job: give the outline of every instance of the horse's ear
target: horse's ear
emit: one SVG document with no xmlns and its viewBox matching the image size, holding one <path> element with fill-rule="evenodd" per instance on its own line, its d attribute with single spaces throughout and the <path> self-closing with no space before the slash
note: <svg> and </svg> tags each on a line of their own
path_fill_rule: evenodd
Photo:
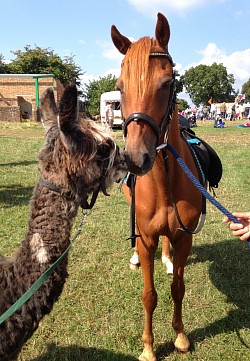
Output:
<svg viewBox="0 0 250 361">
<path fill-rule="evenodd" d="M 125 55 L 127 51 L 131 44 L 131 41 L 126 37 L 121 34 L 114 25 L 112 25 L 111 30 L 111 37 L 114 44 L 118 51 L 124 55 Z"/>
<path fill-rule="evenodd" d="M 77 88 L 75 83 L 71 83 L 65 87 L 65 89 L 60 102 L 59 113 L 59 123 L 62 131 L 63 126 L 66 125 L 66 129 L 70 123 L 75 123 L 78 118 L 78 99 Z"/>
<path fill-rule="evenodd" d="M 164 15 L 160 13 L 157 14 L 158 18 L 155 31 L 155 35 L 158 42 L 161 47 L 167 50 L 170 37 L 170 29 L 168 21 Z"/>
<path fill-rule="evenodd" d="M 57 113 L 58 115 L 57 107 L 55 101 L 53 89 L 47 89 L 43 95 L 42 99 L 41 100 L 41 116 L 43 125 L 47 131 L 57 122 Z"/>
</svg>

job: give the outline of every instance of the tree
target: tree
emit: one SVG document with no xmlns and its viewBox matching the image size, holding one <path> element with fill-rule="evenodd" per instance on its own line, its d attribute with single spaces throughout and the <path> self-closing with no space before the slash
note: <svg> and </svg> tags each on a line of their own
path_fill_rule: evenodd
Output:
<svg viewBox="0 0 250 361">
<path fill-rule="evenodd" d="M 184 83 L 184 77 L 179 75 L 178 71 L 176 70 L 174 70 L 175 78 L 175 86 L 176 94 L 181 93 L 183 91 Z"/>
<path fill-rule="evenodd" d="M 178 111 L 180 111 L 180 112 L 185 110 L 189 107 L 188 102 L 184 99 L 179 99 L 178 97 L 177 101 L 178 107 Z"/>
<path fill-rule="evenodd" d="M 28 45 L 24 46 L 24 51 L 19 50 L 11 52 L 17 57 L 7 65 L 11 73 L 24 74 L 54 74 L 56 78 L 60 80 L 62 84 L 66 84 L 74 80 L 79 80 L 79 76 L 82 75 L 80 67 L 75 64 L 74 60 L 74 56 L 69 56 L 62 59 L 49 48 L 42 48 L 37 46 L 33 49 Z"/>
<path fill-rule="evenodd" d="M 99 80 L 95 80 L 89 83 L 88 86 L 86 83 L 86 91 L 87 109 L 88 111 L 92 116 L 100 114 L 100 98 L 102 93 L 110 91 L 116 90 L 116 86 L 115 86 L 117 79 L 116 77 L 110 74 L 105 77 L 99 77 Z"/>
<path fill-rule="evenodd" d="M 226 68 L 221 64 L 214 63 L 210 66 L 206 65 L 199 65 L 195 67 L 192 67 L 185 72 L 184 77 L 184 84 L 187 91 L 194 104 L 198 106 L 201 104 L 207 105 L 209 99 L 212 97 L 213 102 L 234 101 L 235 95 L 235 90 L 233 89 L 233 85 L 235 81 L 233 74 L 228 74 Z"/>
<path fill-rule="evenodd" d="M 0 73 L 2 74 L 4 74 L 8 73 L 8 64 L 5 63 L 5 60 L 2 54 L 0 54 Z"/>
<path fill-rule="evenodd" d="M 245 99 L 246 101 L 250 101 L 250 79 L 245 83 L 243 84 L 241 93 L 244 94 L 245 94 Z"/>
</svg>

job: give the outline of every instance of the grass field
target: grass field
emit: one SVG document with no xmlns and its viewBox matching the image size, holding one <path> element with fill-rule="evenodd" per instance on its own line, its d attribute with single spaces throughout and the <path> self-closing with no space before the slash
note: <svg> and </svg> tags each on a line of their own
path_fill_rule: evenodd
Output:
<svg viewBox="0 0 250 361">
<path fill-rule="evenodd" d="M 79 237 L 70 251 L 69 264 L 69 276 L 62 295 L 50 315 L 44 318 L 36 332 L 23 349 L 18 361 L 135 361 L 142 350 L 143 311 L 141 302 L 142 284 L 141 270 L 135 272 L 129 271 L 128 262 L 132 253 L 129 241 L 125 240 L 129 233 L 129 208 L 118 185 L 114 185 L 110 197 L 100 196 Z M 222 223 L 222 214 L 208 203 L 208 212 L 205 226 L 201 232 L 194 237 L 194 245 L 185 270 L 186 295 L 184 300 L 183 317 L 186 331 L 191 343 L 191 348 L 189 354 L 181 355 L 175 352 L 173 342 L 175 336 L 171 326 L 173 307 L 170 291 L 171 277 L 167 276 L 160 259 L 160 248 L 157 253 L 155 272 L 155 283 L 158 294 L 158 304 L 154 318 L 155 348 L 158 360 L 188 360 L 203 361 L 250 360 L 250 283 L 249 279 L 250 249 L 244 244 L 232 236 L 226 225 Z M 0 254 L 11 255 L 18 246 L 26 231 L 29 208 L 29 199 L 38 176 L 37 167 L 37 155 L 43 141 L 43 130 L 39 124 L 22 123 L 24 124 L 0 123 L 0 213 L 1 233 Z M 196 133 L 213 146 L 221 157 L 224 169 L 223 178 L 216 193 L 218 201 L 230 210 L 249 211 L 250 171 L 249 160 L 250 130 L 230 127 L 231 122 L 227 122 L 228 127 L 224 129 L 214 129 L 211 122 L 198 122 Z M 120 130 L 114 130 L 114 136 L 118 143 L 122 146 L 122 135 Z M 81 216 L 80 211 L 72 235 L 78 226 Z"/>
</svg>

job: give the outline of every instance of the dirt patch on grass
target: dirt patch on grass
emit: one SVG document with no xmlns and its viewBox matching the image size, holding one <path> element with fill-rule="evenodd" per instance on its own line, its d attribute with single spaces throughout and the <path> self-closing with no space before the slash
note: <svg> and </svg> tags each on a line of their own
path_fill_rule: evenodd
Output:
<svg viewBox="0 0 250 361">
<path fill-rule="evenodd" d="M 0 136 L 2 137 L 25 138 L 38 139 L 42 139 L 44 136 L 44 130 L 41 124 L 42 123 L 19 123 L 1 122 L 0 125 Z"/>
</svg>

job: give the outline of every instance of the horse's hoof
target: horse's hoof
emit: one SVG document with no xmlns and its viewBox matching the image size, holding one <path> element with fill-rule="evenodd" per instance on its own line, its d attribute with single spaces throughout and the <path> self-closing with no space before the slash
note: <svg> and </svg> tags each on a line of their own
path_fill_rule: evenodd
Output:
<svg viewBox="0 0 250 361">
<path fill-rule="evenodd" d="M 152 352 L 148 353 L 150 352 L 146 352 L 145 349 L 142 354 L 139 357 L 139 361 L 157 361 L 155 354 Z"/>
<path fill-rule="evenodd" d="M 140 263 L 138 264 L 129 263 L 129 265 L 130 269 L 134 271 L 139 269 Z"/>
<path fill-rule="evenodd" d="M 182 334 L 178 334 L 174 344 L 176 349 L 182 353 L 187 353 L 189 350 L 190 345 L 189 341 L 183 332 Z"/>
</svg>

